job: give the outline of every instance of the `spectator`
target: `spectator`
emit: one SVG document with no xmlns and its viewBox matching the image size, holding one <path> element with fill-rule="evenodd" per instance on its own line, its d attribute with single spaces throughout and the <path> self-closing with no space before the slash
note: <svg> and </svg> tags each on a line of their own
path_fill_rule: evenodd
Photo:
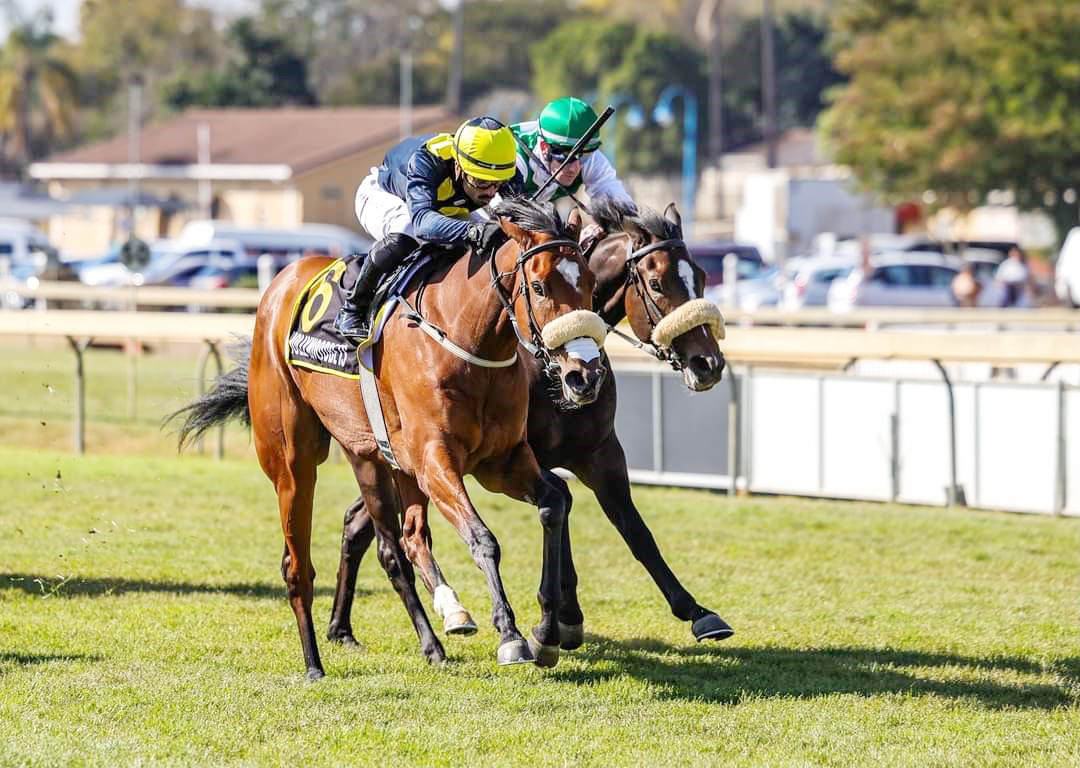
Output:
<svg viewBox="0 0 1080 768">
<path fill-rule="evenodd" d="M 1026 301 L 1025 291 L 1029 278 L 1029 272 L 1026 262 L 1026 256 L 1020 248 L 1014 246 L 1010 249 L 1006 258 L 997 268 L 994 275 L 994 279 L 1003 286 L 1002 307 L 1019 307 Z"/>
<path fill-rule="evenodd" d="M 965 263 L 951 282 L 951 290 L 955 304 L 960 307 L 976 307 L 981 287 L 974 274 L 974 266 L 970 263 Z"/>
</svg>

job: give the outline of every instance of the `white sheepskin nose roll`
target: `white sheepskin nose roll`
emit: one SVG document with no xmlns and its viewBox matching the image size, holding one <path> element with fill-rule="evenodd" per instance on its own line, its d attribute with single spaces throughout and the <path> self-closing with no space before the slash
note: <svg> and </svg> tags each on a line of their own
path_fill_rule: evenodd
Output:
<svg viewBox="0 0 1080 768">
<path fill-rule="evenodd" d="M 586 310 L 575 310 L 559 317 L 546 324 L 541 331 L 542 341 L 548 349 L 556 349 L 575 339 L 584 338 L 590 339 L 595 342 L 598 348 L 603 346 L 607 332 L 606 325 L 600 316 L 594 312 Z"/>
<path fill-rule="evenodd" d="M 685 303 L 664 317 L 655 327 L 652 334 L 652 342 L 659 347 L 669 347 L 675 338 L 698 326 L 707 325 L 716 339 L 721 340 L 725 339 L 725 324 L 723 316 L 715 304 L 705 299 L 695 299 Z"/>
</svg>

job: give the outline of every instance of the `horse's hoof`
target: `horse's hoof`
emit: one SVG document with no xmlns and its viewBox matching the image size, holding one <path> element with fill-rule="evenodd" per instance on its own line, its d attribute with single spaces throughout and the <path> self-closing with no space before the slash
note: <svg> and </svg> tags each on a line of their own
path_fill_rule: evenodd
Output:
<svg viewBox="0 0 1080 768">
<path fill-rule="evenodd" d="M 359 650 L 363 650 L 363 645 L 354 636 L 351 632 L 339 632 L 327 634 L 329 641 L 351 649 Z"/>
<path fill-rule="evenodd" d="M 467 636 L 475 634 L 477 630 L 477 626 L 467 611 L 457 611 L 450 614 L 444 618 L 444 632 L 448 635 L 458 635 Z"/>
<path fill-rule="evenodd" d="M 564 650 L 573 650 L 579 648 L 583 643 L 584 639 L 583 626 L 581 623 L 575 624 L 565 624 L 560 621 L 558 624 L 560 635 L 560 647 Z"/>
<path fill-rule="evenodd" d="M 530 653 L 529 644 L 523 639 L 509 641 L 499 646 L 497 654 L 497 661 L 499 665 L 511 665 L 529 663 L 535 661 L 531 652 Z"/>
<path fill-rule="evenodd" d="M 726 639 L 734 634 L 734 630 L 722 619 L 714 613 L 708 613 L 692 623 L 692 631 L 697 641 L 701 641 L 707 639 L 722 640 Z"/>
<path fill-rule="evenodd" d="M 561 648 L 557 645 L 547 645 L 543 644 L 530 633 L 528 639 L 528 647 L 534 658 L 534 663 L 540 667 L 553 667 L 557 664 Z"/>
<path fill-rule="evenodd" d="M 312 681 L 316 681 L 323 678 L 325 676 L 325 672 L 320 668 L 313 668 L 307 668 L 306 676 L 307 680 Z"/>
<path fill-rule="evenodd" d="M 444 650 L 440 644 L 432 647 L 422 647 L 421 651 L 429 663 L 435 666 L 444 666 L 447 658 Z"/>
</svg>

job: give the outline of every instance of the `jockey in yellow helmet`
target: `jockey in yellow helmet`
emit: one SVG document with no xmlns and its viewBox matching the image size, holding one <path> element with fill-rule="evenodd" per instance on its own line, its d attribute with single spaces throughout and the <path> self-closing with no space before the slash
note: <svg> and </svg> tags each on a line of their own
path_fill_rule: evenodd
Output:
<svg viewBox="0 0 1080 768">
<path fill-rule="evenodd" d="M 453 133 L 429 134 L 404 140 L 387 153 L 381 166 L 374 168 L 357 189 L 355 203 L 358 222 L 377 242 L 373 245 L 335 323 L 336 330 L 347 336 L 366 336 L 365 315 L 379 278 L 399 265 L 417 246 L 417 240 L 448 244 L 468 244 L 483 250 L 502 243 L 503 234 L 497 222 L 470 222 L 469 214 L 489 204 L 499 191 L 519 194 L 523 185 L 515 166 L 516 144 L 508 128 L 492 118 L 482 117 L 466 121 Z"/>
</svg>

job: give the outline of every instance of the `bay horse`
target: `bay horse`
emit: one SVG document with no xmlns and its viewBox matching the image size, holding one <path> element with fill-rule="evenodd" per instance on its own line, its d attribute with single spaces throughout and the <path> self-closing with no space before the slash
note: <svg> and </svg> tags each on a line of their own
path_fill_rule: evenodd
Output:
<svg viewBox="0 0 1080 768">
<path fill-rule="evenodd" d="M 497 662 L 553 664 L 559 651 L 560 556 L 566 502 L 554 475 L 541 469 L 526 439 L 528 379 L 518 343 L 535 351 L 547 375 L 555 377 L 568 406 L 586 404 L 596 399 L 606 373 L 599 350 L 605 330 L 601 319 L 589 309 L 595 280 L 581 253 L 575 229 L 565 227 L 551 204 L 512 198 L 494 210 L 508 239 L 489 259 L 470 250 L 424 286 L 411 288 L 405 296 L 417 313 L 394 312 L 386 324 L 373 361 L 390 444 L 401 470 L 394 470 L 380 452 L 367 419 L 359 387 L 353 381 L 288 365 L 284 352 L 295 298 L 307 283 L 335 262 L 327 258 L 302 259 L 286 268 L 271 282 L 258 307 L 249 361 L 222 377 L 212 391 L 177 413 L 186 413 L 179 444 L 231 416 L 249 417 L 260 464 L 276 488 L 285 543 L 281 569 L 298 626 L 308 678 L 323 677 L 311 614 L 314 577 L 310 551 L 312 506 L 317 466 L 327 458 L 331 436 L 340 444 L 351 465 L 378 542 L 378 557 L 411 617 L 424 656 L 434 663 L 446 659 L 416 593 L 414 572 L 400 545 L 399 497 L 407 506 L 420 496 L 431 499 L 460 534 L 487 581 L 493 605 L 493 622 L 500 635 Z M 543 530 L 543 562 L 539 596 L 541 620 L 526 642 L 519 631 L 499 573 L 500 546 L 470 501 L 462 477 L 472 473 L 484 487 L 536 505 Z M 439 328 L 458 346 L 454 354 L 418 329 L 416 313 Z"/>
<path fill-rule="evenodd" d="M 589 264 L 597 279 L 594 307 L 612 327 L 626 317 L 641 346 L 682 372 L 686 387 L 697 392 L 709 389 L 719 381 L 725 364 L 716 339 L 723 338 L 723 322 L 717 310 L 702 299 L 705 276 L 682 240 L 681 219 L 673 203 L 661 215 L 643 208 L 637 215 L 628 206 L 611 201 L 597 201 L 589 211 L 606 232 L 590 253 Z M 567 468 L 594 492 L 605 514 L 660 589 L 675 617 L 690 622 L 696 640 L 728 638 L 734 631 L 719 616 L 699 604 L 672 573 L 632 499 L 625 454 L 615 431 L 616 388 L 613 375 L 606 378 L 596 402 L 570 411 L 561 406 L 535 361 L 529 363 L 528 441 L 542 468 Z M 447 583 L 432 554 L 425 509 L 422 501 L 406 509 L 403 545 L 435 600 L 435 611 L 442 615 L 447 634 L 472 634 L 476 626 Z M 361 498 L 346 511 L 336 590 L 328 636 L 332 641 L 354 644 L 350 615 L 358 566 L 374 535 Z M 583 643 L 583 617 L 577 595 L 577 576 L 572 560 L 568 520 L 563 529 L 560 622 L 561 649 L 572 650 Z M 554 476 L 569 513 L 572 500 L 566 483 Z"/>
</svg>

